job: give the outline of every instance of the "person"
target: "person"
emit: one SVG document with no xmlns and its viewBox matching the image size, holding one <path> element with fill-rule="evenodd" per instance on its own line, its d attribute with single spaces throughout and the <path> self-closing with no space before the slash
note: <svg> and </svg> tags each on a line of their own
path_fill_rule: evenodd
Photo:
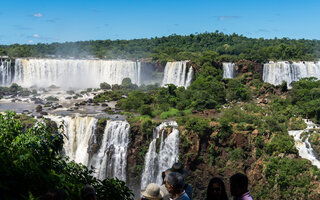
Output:
<svg viewBox="0 0 320 200">
<path fill-rule="evenodd" d="M 139 200 L 162 200 L 162 194 L 160 190 L 160 187 L 155 183 L 151 183 L 147 186 L 146 190 L 141 192 L 142 196 Z"/>
<path fill-rule="evenodd" d="M 210 181 L 207 188 L 207 200 L 228 200 L 227 194 L 225 188 L 225 186 L 223 182 L 220 178 L 216 177 L 215 177 L 210 180 Z"/>
<path fill-rule="evenodd" d="M 57 189 L 51 189 L 40 199 L 45 200 L 65 200 L 67 197 L 66 193 L 64 191 Z"/>
<path fill-rule="evenodd" d="M 96 193 L 95 189 L 91 186 L 87 184 L 88 185 L 85 185 L 81 191 L 81 199 L 84 200 L 95 200 L 97 199 L 96 194 Z"/>
<path fill-rule="evenodd" d="M 234 198 L 234 200 L 253 200 L 252 196 L 250 194 L 248 188 L 248 179 L 246 175 L 241 173 L 235 173 L 230 179 L 230 190 L 231 194 Z"/>
<path fill-rule="evenodd" d="M 161 199 L 166 200 L 170 200 L 171 196 L 167 189 L 166 188 L 165 183 L 165 179 L 166 175 L 167 175 L 172 172 L 171 169 L 167 169 L 166 171 L 162 172 L 162 179 L 163 181 L 161 186 L 160 187 L 160 191 L 162 192 L 163 198 Z"/>
<path fill-rule="evenodd" d="M 185 170 L 183 166 L 180 162 L 176 162 L 176 164 L 175 162 L 170 170 L 173 172 L 177 172 L 181 174 L 185 181 L 186 177 L 187 179 L 188 174 L 187 170 Z M 189 184 L 185 183 L 184 189 L 190 199 L 192 199 L 192 186 Z"/>
<path fill-rule="evenodd" d="M 171 195 L 171 198 L 174 200 L 190 200 L 190 199 L 183 188 L 184 188 L 184 184 L 185 186 L 184 180 L 181 174 L 177 172 L 171 172 L 166 176 L 166 180 L 165 184 L 168 191 Z"/>
</svg>

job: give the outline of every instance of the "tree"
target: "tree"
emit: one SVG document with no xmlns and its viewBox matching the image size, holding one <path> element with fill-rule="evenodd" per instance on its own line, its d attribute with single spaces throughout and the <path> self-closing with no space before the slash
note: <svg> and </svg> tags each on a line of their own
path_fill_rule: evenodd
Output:
<svg viewBox="0 0 320 200">
<path fill-rule="evenodd" d="M 108 83 L 104 82 L 102 83 L 100 83 L 100 88 L 103 89 L 111 89 L 111 87 Z"/>
</svg>

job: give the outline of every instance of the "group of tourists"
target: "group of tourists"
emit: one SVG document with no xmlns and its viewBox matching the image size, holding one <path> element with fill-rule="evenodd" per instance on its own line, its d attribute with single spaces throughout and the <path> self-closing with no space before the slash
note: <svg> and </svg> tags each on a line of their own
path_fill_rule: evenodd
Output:
<svg viewBox="0 0 320 200">
<path fill-rule="evenodd" d="M 150 183 L 145 190 L 140 193 L 142 197 L 138 200 L 192 200 L 192 186 L 184 182 L 188 174 L 181 163 L 175 163 L 171 168 L 162 173 L 163 182 L 161 186 L 155 183 Z M 241 173 L 238 173 L 233 175 L 230 179 L 230 192 L 234 200 L 253 200 L 249 192 L 248 187 L 248 180 L 247 176 Z M 207 200 L 228 200 L 227 192 L 226 191 L 224 182 L 219 177 L 215 177 L 210 180 L 207 189 Z"/>
<path fill-rule="evenodd" d="M 184 181 L 187 178 L 188 174 L 181 163 L 174 163 L 172 168 L 168 169 L 162 173 L 162 183 L 160 186 L 155 183 L 151 183 L 147 186 L 145 190 L 141 191 L 141 198 L 138 200 L 192 200 L 192 186 Z M 233 200 L 253 200 L 248 190 L 248 180 L 247 176 L 241 173 L 237 173 L 230 177 L 230 192 L 233 197 Z M 206 200 L 228 200 L 228 196 L 226 190 L 224 182 L 219 177 L 213 177 L 209 182 L 207 189 L 207 195 Z M 86 185 L 81 192 L 81 200 L 96 200 L 97 198 L 95 189 L 91 185 Z M 46 200 L 59 200 L 66 199 L 66 195 L 63 191 L 57 190 L 51 190 L 46 193 L 43 199 Z"/>
</svg>

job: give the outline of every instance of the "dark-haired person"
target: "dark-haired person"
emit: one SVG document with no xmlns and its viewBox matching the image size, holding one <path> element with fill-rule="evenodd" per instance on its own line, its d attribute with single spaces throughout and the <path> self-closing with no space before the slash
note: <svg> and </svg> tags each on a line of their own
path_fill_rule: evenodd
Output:
<svg viewBox="0 0 320 200">
<path fill-rule="evenodd" d="M 55 189 L 51 189 L 40 199 L 45 200 L 63 200 L 67 199 L 67 195 L 66 194 L 63 190 Z"/>
<path fill-rule="evenodd" d="M 184 189 L 183 189 L 185 184 L 184 181 L 184 180 L 181 174 L 177 172 L 171 172 L 166 176 L 166 180 L 165 185 L 168 191 L 171 195 L 172 200 L 190 200 L 190 199 Z"/>
<path fill-rule="evenodd" d="M 85 185 L 81 191 L 81 199 L 84 200 L 95 200 L 97 199 L 96 195 L 96 191 L 95 190 L 92 186 L 87 184 L 88 185 Z"/>
<path fill-rule="evenodd" d="M 235 173 L 230 179 L 230 190 L 231 194 L 234 198 L 234 200 L 253 200 L 253 199 L 249 192 L 248 187 L 248 180 L 247 176 L 241 173 Z"/>
<path fill-rule="evenodd" d="M 225 188 L 224 182 L 219 178 L 217 177 L 215 177 L 211 179 L 208 185 L 207 192 L 207 200 L 228 200 L 227 194 Z"/>
<path fill-rule="evenodd" d="M 181 174 L 184 180 L 185 181 L 188 175 L 188 174 L 187 170 L 185 170 L 182 164 L 183 163 L 177 162 L 176 163 L 175 162 L 170 170 L 173 172 L 176 172 Z M 192 198 L 192 191 L 193 189 L 191 185 L 186 183 L 185 182 L 184 188 L 183 188 L 187 194 L 190 199 L 191 200 Z"/>
</svg>

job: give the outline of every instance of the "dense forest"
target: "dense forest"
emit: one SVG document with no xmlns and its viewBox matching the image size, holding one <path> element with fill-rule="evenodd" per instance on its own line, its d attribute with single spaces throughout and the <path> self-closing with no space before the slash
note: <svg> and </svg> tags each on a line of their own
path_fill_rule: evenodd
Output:
<svg viewBox="0 0 320 200">
<path fill-rule="evenodd" d="M 256 39 L 234 34 L 228 35 L 217 31 L 213 33 L 191 34 L 187 36 L 175 35 L 171 35 L 167 37 L 157 37 L 149 39 L 119 40 L 99 40 L 45 44 L 27 45 L 21 45 L 17 44 L 9 45 L 0 45 L 0 55 L 8 55 L 11 57 L 48 57 L 52 56 L 81 58 L 90 57 L 108 59 L 151 59 L 154 61 L 163 62 L 173 60 L 189 60 L 197 58 L 205 53 L 209 53 L 215 55 L 217 61 L 236 61 L 244 59 L 262 62 L 273 60 L 314 60 L 320 57 L 320 41 L 316 40 L 294 39 L 283 38 L 265 39 L 262 38 Z"/>
</svg>

